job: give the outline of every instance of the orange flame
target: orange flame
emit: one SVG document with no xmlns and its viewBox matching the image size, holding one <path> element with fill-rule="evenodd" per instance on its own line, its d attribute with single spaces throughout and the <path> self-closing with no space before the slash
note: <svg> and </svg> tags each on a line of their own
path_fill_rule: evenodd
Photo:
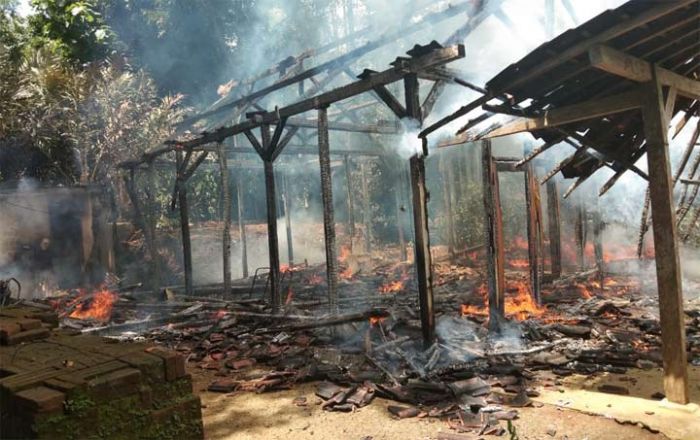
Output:
<svg viewBox="0 0 700 440">
<path fill-rule="evenodd" d="M 339 274 L 340 278 L 347 280 L 351 279 L 354 275 L 354 273 L 351 267 L 348 267 Z"/>
<path fill-rule="evenodd" d="M 342 245 L 340 251 L 340 255 L 339 253 L 338 259 L 341 263 L 345 263 L 348 258 L 351 254 L 351 252 L 350 247 L 346 245 Z"/>
<path fill-rule="evenodd" d="M 102 289 L 95 293 L 90 297 L 84 300 L 82 294 L 77 301 L 80 301 L 69 316 L 70 318 L 81 319 L 92 319 L 100 321 L 108 321 L 111 316 L 113 306 L 118 298 L 118 295 L 103 287 Z"/>
<path fill-rule="evenodd" d="M 390 293 L 395 293 L 403 290 L 405 286 L 404 287 L 404 282 L 400 280 L 392 281 L 386 283 L 379 287 L 379 292 L 383 294 Z"/>
<path fill-rule="evenodd" d="M 529 267 L 529 261 L 526 259 L 514 259 L 510 260 L 507 260 L 507 263 L 510 267 L 515 268 L 519 268 L 523 269 Z"/>
<path fill-rule="evenodd" d="M 522 281 L 510 282 L 507 291 L 517 290 L 515 294 L 506 294 L 504 307 L 506 316 L 511 317 L 520 321 L 532 318 L 536 318 L 544 316 L 547 311 L 546 308 L 540 306 L 533 300 L 528 284 Z M 469 304 L 461 304 L 461 310 L 462 315 L 467 315 L 488 316 L 488 301 L 486 284 L 481 284 L 476 290 L 484 299 L 485 305 L 481 307 Z"/>
<path fill-rule="evenodd" d="M 371 316 L 370 315 L 369 322 L 371 326 L 375 326 L 381 323 L 386 319 L 385 317 Z"/>
</svg>

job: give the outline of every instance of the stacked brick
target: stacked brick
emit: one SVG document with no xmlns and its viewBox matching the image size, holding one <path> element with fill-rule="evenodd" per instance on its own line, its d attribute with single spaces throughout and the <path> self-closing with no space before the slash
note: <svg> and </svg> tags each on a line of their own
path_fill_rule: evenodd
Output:
<svg viewBox="0 0 700 440">
<path fill-rule="evenodd" d="M 195 439 L 203 437 L 200 399 L 192 394 L 191 377 L 186 373 L 184 358 L 175 352 L 141 343 L 117 343 L 97 336 L 75 335 L 52 329 L 49 317 L 42 319 L 31 309 L 7 308 L 0 311 L 0 325 L 2 341 L 0 348 L 0 424 L 2 428 L 2 438 L 40 438 L 51 439 L 114 438 Z M 26 332 L 33 332 L 30 339 Z"/>
</svg>

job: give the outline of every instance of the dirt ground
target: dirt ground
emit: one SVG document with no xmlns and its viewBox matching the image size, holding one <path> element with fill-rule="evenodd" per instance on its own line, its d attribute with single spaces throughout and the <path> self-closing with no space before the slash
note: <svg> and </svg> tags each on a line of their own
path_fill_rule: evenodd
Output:
<svg viewBox="0 0 700 440">
<path fill-rule="evenodd" d="M 300 385 L 291 390 L 261 394 L 245 393 L 231 395 L 207 392 L 206 388 L 213 377 L 213 373 L 197 369 L 191 369 L 196 389 L 202 399 L 206 439 L 228 439 L 233 440 L 266 439 L 274 440 L 309 439 L 319 440 L 370 439 L 437 439 L 439 432 L 452 432 L 445 421 L 434 419 L 415 419 L 393 420 L 386 407 L 394 402 L 378 398 L 368 406 L 353 413 L 336 413 L 324 411 L 320 408 L 320 400 L 314 395 L 315 383 Z M 586 440 L 603 439 L 626 440 L 665 440 L 666 436 L 652 433 L 638 426 L 624 425 L 608 419 L 545 405 L 538 408 L 524 408 L 519 410 L 520 416 L 514 423 L 520 440 Z M 305 396 L 309 404 L 305 407 L 296 406 L 291 402 L 298 396 Z M 469 438 L 480 438 L 475 435 L 463 434 Z M 490 437 L 508 439 L 507 434 L 502 437 Z"/>
</svg>

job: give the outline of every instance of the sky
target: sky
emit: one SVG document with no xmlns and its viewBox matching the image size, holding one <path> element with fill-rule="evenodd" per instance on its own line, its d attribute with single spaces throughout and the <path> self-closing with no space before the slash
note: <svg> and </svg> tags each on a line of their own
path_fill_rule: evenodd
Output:
<svg viewBox="0 0 700 440">
<path fill-rule="evenodd" d="M 16 10 L 17 12 L 20 16 L 25 17 L 31 13 L 31 11 L 30 0 L 18 0 L 18 4 Z"/>
</svg>

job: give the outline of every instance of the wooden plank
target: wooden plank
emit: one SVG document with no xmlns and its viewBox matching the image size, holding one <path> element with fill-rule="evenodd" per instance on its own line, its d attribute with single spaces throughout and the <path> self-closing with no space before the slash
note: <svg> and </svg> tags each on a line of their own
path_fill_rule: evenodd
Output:
<svg viewBox="0 0 700 440">
<path fill-rule="evenodd" d="M 323 107 L 318 110 L 318 137 L 321 192 L 323 207 L 324 233 L 326 264 L 328 292 L 329 305 L 331 313 L 337 313 L 338 304 L 337 287 L 338 277 L 336 239 L 331 176 L 329 145 L 329 136 L 327 124 L 328 120 L 327 111 L 327 107 Z"/>
<path fill-rule="evenodd" d="M 486 140 L 482 142 L 483 199 L 485 211 L 485 222 L 487 257 L 487 278 L 489 309 L 489 331 L 500 332 L 500 324 L 504 318 L 504 295 L 505 289 L 504 256 L 502 221 L 502 214 L 500 202 L 498 175 L 495 164 L 492 157 L 490 141 Z"/>
<path fill-rule="evenodd" d="M 557 279 L 561 277 L 561 272 L 562 268 L 561 261 L 561 237 L 560 230 L 561 224 L 560 217 L 559 194 L 556 180 L 551 180 L 547 182 L 548 228 L 550 247 L 550 257 L 552 278 Z"/>
<path fill-rule="evenodd" d="M 671 167 L 669 155 L 668 137 L 662 88 L 662 83 L 658 75 L 659 69 L 655 66 L 652 70 L 652 81 L 645 84 L 646 93 L 643 109 L 645 135 L 647 140 L 647 154 L 650 182 L 650 192 L 658 290 L 662 341 L 662 352 L 664 363 L 664 386 L 666 397 L 673 402 L 684 404 L 689 402 L 688 387 L 687 356 L 686 352 L 682 289 L 682 279 L 679 256 L 677 229 L 672 193 Z"/>
<path fill-rule="evenodd" d="M 546 111 L 544 115 L 537 118 L 517 118 L 501 126 L 486 132 L 472 140 L 495 138 L 522 132 L 531 131 L 560 126 L 576 122 L 636 109 L 641 106 L 641 93 L 638 89 L 609 97 L 602 98 Z"/>
<path fill-rule="evenodd" d="M 536 303 L 541 303 L 540 293 L 541 289 L 540 267 L 541 245 L 541 220 L 539 187 L 532 164 L 529 164 L 525 169 L 525 188 L 527 215 L 527 228 L 528 250 L 530 284 L 531 294 Z"/>
<path fill-rule="evenodd" d="M 424 344 L 426 348 L 432 344 L 435 338 L 435 317 L 433 305 L 432 270 L 428 224 L 427 199 L 427 192 L 425 184 L 425 170 L 424 155 L 415 155 L 410 158 L 410 168 L 414 219 L 415 241 L 414 250 L 415 254 L 416 272 L 418 284 L 421 326 Z"/>
<path fill-rule="evenodd" d="M 596 45 L 589 50 L 589 61 L 592 67 L 617 75 L 630 80 L 642 83 L 651 81 L 652 75 L 652 64 L 646 61 L 603 45 Z M 678 94 L 691 98 L 696 99 L 700 98 L 700 82 L 676 73 L 670 70 L 659 67 L 657 67 L 657 78 L 662 85 L 675 88 Z"/>
</svg>

